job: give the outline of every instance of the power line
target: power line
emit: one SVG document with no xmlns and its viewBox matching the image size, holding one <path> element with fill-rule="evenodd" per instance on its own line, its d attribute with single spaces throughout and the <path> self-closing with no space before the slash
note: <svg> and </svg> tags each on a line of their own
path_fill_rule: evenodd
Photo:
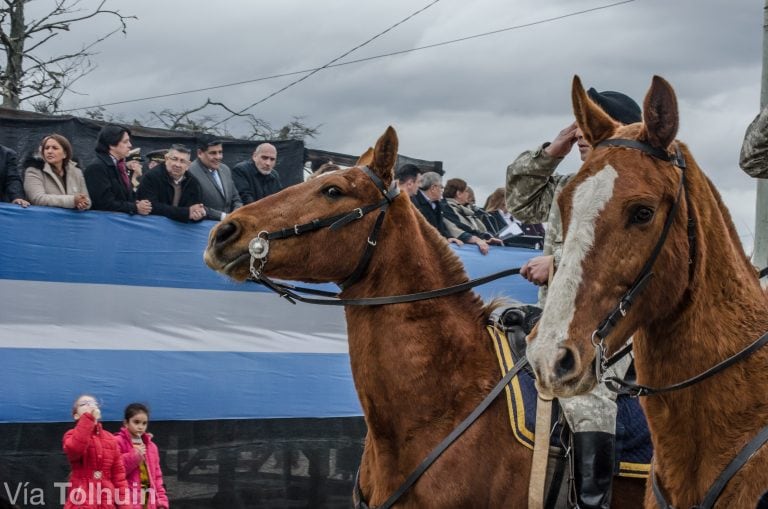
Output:
<svg viewBox="0 0 768 509">
<path fill-rule="evenodd" d="M 498 34 L 504 32 L 526 28 L 614 7 L 633 2 L 636 0 L 624 0 L 610 4 L 578 11 L 536 21 L 472 35 L 422 46 L 372 56 L 339 63 L 330 63 L 320 67 L 270 75 L 252 79 L 233 82 L 201 88 L 180 91 L 157 95 L 149 96 L 63 110 L 59 112 L 64 113 L 93 108 L 110 106 L 170 97 L 224 88 L 302 74 L 320 70 L 340 67 L 374 60 L 448 45 Z M 260 102 L 272 97 L 284 89 L 281 89 Z M 246 110 L 260 103 L 258 102 L 250 106 Z M 333 62 L 343 57 L 336 58 Z M 351 53 L 354 49 L 347 53 Z"/>
<path fill-rule="evenodd" d="M 314 70 L 302 77 L 296 80 L 243 109 L 216 123 L 211 127 L 216 127 L 225 122 L 264 102 L 312 76 L 360 48 L 368 44 L 374 40 L 385 34 L 439 2 L 441 0 L 435 0 L 418 10 L 379 33 L 341 55 L 333 59 L 323 66 Z"/>
</svg>

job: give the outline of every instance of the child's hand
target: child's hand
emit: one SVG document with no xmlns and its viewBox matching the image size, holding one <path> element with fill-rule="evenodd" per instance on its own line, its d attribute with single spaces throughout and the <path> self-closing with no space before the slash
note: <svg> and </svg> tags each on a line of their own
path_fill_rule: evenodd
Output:
<svg viewBox="0 0 768 509">
<path fill-rule="evenodd" d="M 146 446 L 143 444 L 134 444 L 133 446 L 134 448 L 139 454 L 143 461 L 144 457 L 145 459 L 146 450 Z"/>
</svg>

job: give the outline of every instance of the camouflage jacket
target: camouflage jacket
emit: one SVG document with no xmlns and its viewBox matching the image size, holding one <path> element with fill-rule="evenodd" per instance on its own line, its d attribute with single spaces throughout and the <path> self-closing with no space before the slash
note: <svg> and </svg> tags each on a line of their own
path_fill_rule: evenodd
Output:
<svg viewBox="0 0 768 509">
<path fill-rule="evenodd" d="M 507 168 L 506 185 L 506 200 L 508 212 L 515 218 L 525 223 L 547 223 L 542 255 L 553 255 L 555 269 L 560 263 L 563 239 L 563 230 L 560 211 L 555 198 L 574 174 L 562 175 L 553 173 L 563 159 L 550 156 L 544 150 L 548 142 L 534 150 L 524 152 Z M 546 286 L 541 286 L 539 292 L 539 305 L 543 306 L 546 299 Z"/>
<path fill-rule="evenodd" d="M 753 177 L 760 178 L 768 178 L 768 107 L 760 112 L 747 129 L 741 150 L 740 159 L 740 166 L 745 172 Z"/>
</svg>

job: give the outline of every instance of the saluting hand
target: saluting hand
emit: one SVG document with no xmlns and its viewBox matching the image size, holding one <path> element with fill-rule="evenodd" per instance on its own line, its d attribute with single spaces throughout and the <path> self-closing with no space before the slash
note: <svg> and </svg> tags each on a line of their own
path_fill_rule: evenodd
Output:
<svg viewBox="0 0 768 509">
<path fill-rule="evenodd" d="M 570 151 L 577 140 L 576 132 L 577 130 L 577 126 L 576 122 L 574 122 L 560 132 L 550 145 L 545 148 L 544 151 L 551 156 L 561 158 L 566 156 Z"/>
</svg>

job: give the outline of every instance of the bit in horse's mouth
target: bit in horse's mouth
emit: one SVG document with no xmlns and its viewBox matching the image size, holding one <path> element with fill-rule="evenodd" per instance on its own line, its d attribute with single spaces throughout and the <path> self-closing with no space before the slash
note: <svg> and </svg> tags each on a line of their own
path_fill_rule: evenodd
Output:
<svg viewBox="0 0 768 509">
<path fill-rule="evenodd" d="M 205 263 L 212 269 L 231 277 L 231 273 L 243 262 L 247 261 L 249 254 L 247 251 L 242 253 L 234 258 L 227 261 L 214 254 L 210 250 L 206 250 L 204 256 Z"/>
<path fill-rule="evenodd" d="M 250 254 L 246 251 L 230 261 L 224 264 L 219 270 L 226 275 L 231 276 L 231 272 L 237 268 L 242 263 L 246 262 L 250 258 Z"/>
</svg>

